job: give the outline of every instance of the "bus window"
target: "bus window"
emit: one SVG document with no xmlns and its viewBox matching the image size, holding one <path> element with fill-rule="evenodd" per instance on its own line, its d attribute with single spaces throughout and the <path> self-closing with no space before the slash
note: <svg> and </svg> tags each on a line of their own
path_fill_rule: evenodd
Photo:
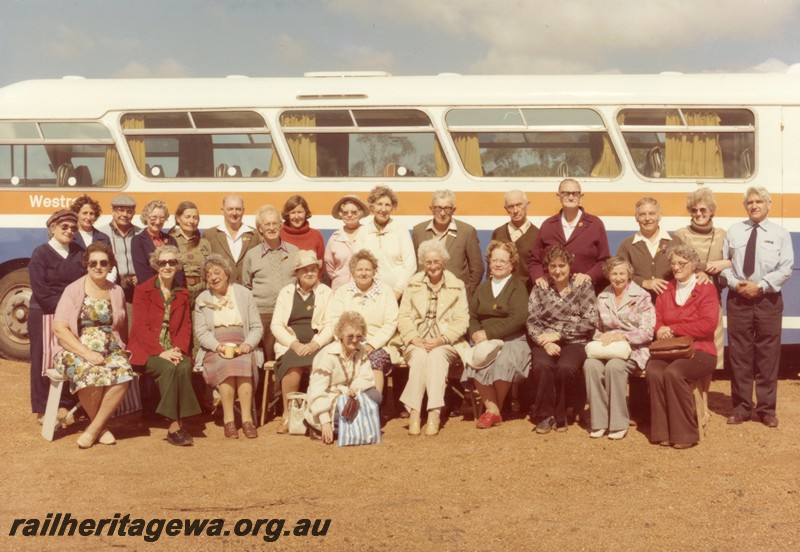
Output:
<svg viewBox="0 0 800 552">
<path fill-rule="evenodd" d="M 195 111 L 185 112 L 126 113 L 121 119 L 121 126 L 138 171 L 147 177 L 184 179 L 205 178 L 278 178 L 284 169 L 274 149 L 272 140 L 264 119 L 257 113 L 249 111 Z"/>
<path fill-rule="evenodd" d="M 281 127 L 298 170 L 307 177 L 393 178 L 414 177 L 442 177 L 448 173 L 448 165 L 427 113 L 413 109 L 365 109 L 341 110 L 295 110 L 282 113 L 280 119 Z"/>
<path fill-rule="evenodd" d="M 102 124 L 95 122 L 62 121 L 58 122 L 0 122 L 0 184 L 15 187 L 61 186 L 68 187 L 120 187 L 125 184 L 127 177 L 108 129 Z"/>
<path fill-rule="evenodd" d="M 446 114 L 446 124 L 465 170 L 474 176 L 485 177 L 590 177 L 615 178 L 621 173 L 620 163 L 601 116 L 592 109 L 566 108 L 528 108 L 509 107 L 505 108 L 453 109 Z"/>
<path fill-rule="evenodd" d="M 755 130 L 753 113 L 746 109 L 671 108 L 622 109 L 617 116 L 617 121 L 635 168 L 642 176 L 654 178 L 748 179 L 754 172 L 754 150 Z"/>
</svg>

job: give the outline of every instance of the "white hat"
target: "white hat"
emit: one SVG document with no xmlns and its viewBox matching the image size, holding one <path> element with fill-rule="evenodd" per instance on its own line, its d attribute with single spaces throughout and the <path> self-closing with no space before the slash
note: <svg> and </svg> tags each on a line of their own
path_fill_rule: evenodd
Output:
<svg viewBox="0 0 800 552">
<path fill-rule="evenodd" d="M 322 265 L 322 261 L 317 259 L 316 252 L 309 250 L 300 250 L 296 253 L 295 260 L 294 270 L 297 271 L 297 270 L 311 265 L 316 265 L 319 269 Z"/>
<path fill-rule="evenodd" d="M 470 352 L 472 360 L 468 362 L 469 366 L 475 370 L 482 370 L 490 366 L 496 359 L 504 344 L 503 340 L 497 339 L 483 341 L 471 348 Z"/>
</svg>

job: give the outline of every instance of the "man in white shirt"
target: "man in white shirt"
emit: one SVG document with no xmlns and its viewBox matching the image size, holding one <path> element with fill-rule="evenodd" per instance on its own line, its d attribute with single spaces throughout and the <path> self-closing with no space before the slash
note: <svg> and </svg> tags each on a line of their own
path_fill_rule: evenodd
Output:
<svg viewBox="0 0 800 552">
<path fill-rule="evenodd" d="M 445 267 L 464 283 L 467 290 L 467 296 L 470 297 L 483 278 L 484 270 L 483 258 L 476 230 L 473 226 L 453 218 L 456 209 L 454 192 L 448 190 L 438 190 L 433 193 L 430 209 L 433 216 L 431 221 L 419 223 L 413 228 L 412 236 L 415 252 L 419 249 L 420 243 L 432 239 L 437 239 L 443 242 L 450 256 Z M 423 270 L 422 266 L 418 263 L 418 270 Z"/>
<path fill-rule="evenodd" d="M 513 190 L 506 193 L 504 199 L 504 208 L 509 216 L 509 222 L 497 228 L 493 231 L 491 239 L 505 242 L 510 241 L 515 244 L 519 257 L 519 263 L 514 273 L 524 281 L 529 292 L 532 286 L 528 270 L 528 264 L 540 229 L 528 219 L 528 209 L 530 202 L 525 193 L 519 190 Z"/>
<path fill-rule="evenodd" d="M 221 254 L 229 260 L 233 269 L 232 281 L 242 284 L 242 266 L 246 252 L 257 246 L 260 241 L 258 236 L 253 229 L 243 223 L 244 207 L 243 199 L 235 194 L 224 197 L 221 209 L 224 217 L 224 223 L 215 228 L 207 229 L 202 236 L 210 242 L 213 252 Z"/>
</svg>

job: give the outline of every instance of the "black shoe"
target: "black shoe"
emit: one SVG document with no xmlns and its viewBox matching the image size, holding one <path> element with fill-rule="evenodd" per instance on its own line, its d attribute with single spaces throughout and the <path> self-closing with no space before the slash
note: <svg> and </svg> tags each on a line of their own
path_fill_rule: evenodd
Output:
<svg viewBox="0 0 800 552">
<path fill-rule="evenodd" d="M 555 420 L 552 416 L 544 419 L 539 422 L 535 428 L 534 432 L 541 434 L 545 434 L 549 433 L 555 424 Z"/>
<path fill-rule="evenodd" d="M 736 413 L 729 416 L 728 415 L 727 422 L 728 425 L 738 425 L 743 423 L 749 420 L 749 418 L 746 418 L 739 414 Z"/>
<path fill-rule="evenodd" d="M 176 432 L 168 432 L 167 437 L 167 441 L 171 444 L 177 446 L 189 446 L 193 444 L 193 439 L 183 428 L 179 428 Z"/>
<path fill-rule="evenodd" d="M 761 420 L 764 425 L 770 428 L 777 428 L 779 424 L 776 416 L 771 414 L 761 414 Z"/>
</svg>

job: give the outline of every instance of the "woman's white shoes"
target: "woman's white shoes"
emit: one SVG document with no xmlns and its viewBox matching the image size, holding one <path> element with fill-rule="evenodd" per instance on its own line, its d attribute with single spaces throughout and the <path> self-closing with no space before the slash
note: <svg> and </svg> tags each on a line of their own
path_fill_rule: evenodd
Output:
<svg viewBox="0 0 800 552">
<path fill-rule="evenodd" d="M 98 439 L 97 442 L 104 445 L 116 445 L 116 440 L 113 434 L 108 430 L 104 430 Z"/>
<path fill-rule="evenodd" d="M 621 429 L 623 430 L 619 430 L 612 432 L 609 433 L 608 438 L 614 440 L 619 440 L 623 439 L 626 435 L 627 433 L 627 429 Z"/>
<path fill-rule="evenodd" d="M 419 411 L 411 411 L 410 413 L 408 430 L 408 434 L 416 436 L 421 434 L 420 415 Z"/>
<path fill-rule="evenodd" d="M 599 429 L 591 431 L 589 435 L 592 438 L 600 438 L 604 436 L 606 432 L 606 429 L 602 428 L 604 429 Z"/>
</svg>

